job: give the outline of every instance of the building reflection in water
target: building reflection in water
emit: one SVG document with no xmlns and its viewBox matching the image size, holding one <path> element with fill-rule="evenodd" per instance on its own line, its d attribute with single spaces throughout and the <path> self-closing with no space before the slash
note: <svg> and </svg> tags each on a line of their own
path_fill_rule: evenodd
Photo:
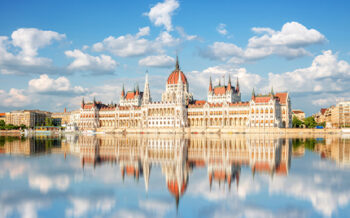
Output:
<svg viewBox="0 0 350 218">
<path fill-rule="evenodd" d="M 213 136 L 209 138 L 201 136 L 193 136 L 189 138 L 172 135 L 166 135 L 154 136 L 144 135 L 139 137 L 131 136 L 118 137 L 110 136 L 77 136 L 67 137 L 71 153 L 79 155 L 81 160 L 81 164 L 83 168 L 87 165 L 96 166 L 105 162 L 115 163 L 119 164 L 121 175 L 124 181 L 125 176 L 132 177 L 136 180 L 143 176 L 146 193 L 148 190 L 150 173 L 152 166 L 159 166 L 165 179 L 166 185 L 169 191 L 174 197 L 178 206 L 180 197 L 184 194 L 188 185 L 190 174 L 194 169 L 205 167 L 207 168 L 210 190 L 214 183 L 231 190 L 231 184 L 235 182 L 237 190 L 239 185 L 239 180 L 242 166 L 249 166 L 254 176 L 257 173 L 264 173 L 272 175 L 287 175 L 290 167 L 291 160 L 291 140 L 276 137 L 260 135 L 252 136 L 238 135 L 234 137 L 230 136 L 225 137 Z"/>
<path fill-rule="evenodd" d="M 93 136 L 77 135 L 67 135 L 61 138 L 45 136 L 30 138 L 13 137 L 1 138 L 0 143 L 0 153 L 15 155 L 37 155 L 49 153 L 70 153 L 80 158 L 82 168 L 89 166 L 96 167 L 101 164 L 106 163 L 119 164 L 122 179 L 130 177 L 136 180 L 143 179 L 146 192 L 148 192 L 149 182 L 152 167 L 159 167 L 165 180 L 165 184 L 170 193 L 175 198 L 176 206 L 188 187 L 192 172 L 199 168 L 207 168 L 208 187 L 219 186 L 230 192 L 232 184 L 238 189 L 242 169 L 250 169 L 253 175 L 258 174 L 267 174 L 273 176 L 287 176 L 291 165 L 291 156 L 297 158 L 304 155 L 306 149 L 319 154 L 323 158 L 333 160 L 340 166 L 350 166 L 350 139 L 337 137 L 311 138 L 303 138 L 291 139 L 268 135 L 242 135 L 226 136 L 212 135 L 208 136 L 198 135 L 193 135 L 189 138 L 176 135 L 158 135 L 124 136 L 102 135 Z"/>
</svg>

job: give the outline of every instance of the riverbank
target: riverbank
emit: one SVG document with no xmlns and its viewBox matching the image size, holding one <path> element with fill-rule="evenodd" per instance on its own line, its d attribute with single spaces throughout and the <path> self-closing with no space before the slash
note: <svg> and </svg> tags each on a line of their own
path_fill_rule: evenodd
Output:
<svg viewBox="0 0 350 218">
<path fill-rule="evenodd" d="M 229 128 L 212 128 L 214 127 L 206 128 L 186 128 L 149 128 L 145 129 L 141 128 L 117 129 L 98 129 L 96 133 L 119 134 L 266 134 L 289 135 L 294 135 L 298 136 L 303 135 L 319 135 L 330 134 L 341 135 L 341 129 L 311 129 L 289 128 Z"/>
<path fill-rule="evenodd" d="M 19 136 L 21 135 L 21 131 L 19 130 L 0 130 L 0 136 Z"/>
</svg>

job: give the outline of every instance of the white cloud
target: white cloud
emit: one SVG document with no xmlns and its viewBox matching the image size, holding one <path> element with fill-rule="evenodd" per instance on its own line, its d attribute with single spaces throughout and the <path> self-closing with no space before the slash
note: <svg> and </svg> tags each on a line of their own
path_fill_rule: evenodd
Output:
<svg viewBox="0 0 350 218">
<path fill-rule="evenodd" d="M 148 56 L 140 60 L 139 60 L 138 64 L 141 66 L 156 67 L 171 67 L 174 65 L 175 61 L 175 59 L 169 56 L 165 55 L 159 55 L 157 56 Z"/>
<path fill-rule="evenodd" d="M 69 177 L 66 175 L 58 175 L 49 177 L 45 175 L 30 175 L 29 178 L 29 186 L 32 188 L 39 189 L 41 193 L 47 193 L 50 189 L 55 188 L 61 191 L 67 190 L 68 186 L 69 188 L 70 181 Z"/>
<path fill-rule="evenodd" d="M 89 211 L 90 213 L 94 212 L 100 212 L 103 214 L 107 212 L 111 211 L 115 204 L 115 200 L 110 198 L 95 199 L 83 198 L 79 197 L 75 197 L 71 199 L 71 200 L 73 207 L 71 208 L 66 209 L 65 213 L 67 217 L 85 217 Z"/>
<path fill-rule="evenodd" d="M 232 57 L 237 57 L 241 58 L 244 56 L 244 52 L 243 49 L 235 45 L 236 44 L 221 42 L 216 42 L 214 43 L 208 47 L 208 49 L 201 51 L 202 56 L 207 57 L 211 59 L 218 59 L 224 61 L 225 61 Z"/>
<path fill-rule="evenodd" d="M 109 56 L 103 54 L 99 56 L 92 56 L 77 49 L 76 49 L 72 51 L 65 51 L 65 55 L 68 57 L 74 58 L 75 59 L 68 67 L 69 70 L 76 71 L 85 71 L 97 73 L 113 73 L 118 63 Z"/>
<path fill-rule="evenodd" d="M 269 73 L 270 86 L 275 87 L 280 90 L 287 90 L 293 92 L 313 92 L 317 93 L 324 92 L 343 92 L 349 90 L 348 86 L 348 82 L 350 79 L 350 66 L 348 62 L 342 60 L 338 60 L 337 54 L 333 54 L 331 50 L 323 51 L 322 54 L 315 57 L 310 67 L 297 69 L 291 72 L 286 72 L 281 74 L 277 74 Z"/>
<path fill-rule="evenodd" d="M 185 32 L 183 27 L 177 26 L 176 29 L 177 31 L 183 39 L 190 41 L 193 40 L 198 39 L 200 38 L 196 35 L 189 35 Z"/>
<path fill-rule="evenodd" d="M 112 53 L 113 55 L 123 57 L 128 57 L 148 55 L 158 53 L 164 53 L 163 47 L 170 47 L 178 45 L 181 41 L 177 38 L 174 38 L 172 35 L 165 31 L 160 32 L 160 33 L 155 40 L 149 40 L 141 37 L 149 34 L 149 27 L 144 27 L 139 29 L 139 32 L 134 35 L 129 34 L 117 37 L 110 36 L 105 39 L 101 42 L 95 43 L 93 46 L 93 50 L 98 52 L 107 51 Z"/>
<path fill-rule="evenodd" d="M 300 23 L 294 22 L 286 22 L 280 31 L 276 31 L 270 28 L 260 28 L 256 27 L 252 28 L 254 33 L 259 34 L 249 39 L 247 47 L 243 49 L 232 43 L 216 42 L 211 45 L 206 49 L 200 51 L 200 54 L 205 57 L 213 59 L 218 59 L 223 61 L 230 60 L 231 63 L 261 59 L 272 55 L 276 55 L 290 59 L 311 54 L 304 48 L 310 45 L 322 43 L 326 41 L 326 37 L 316 30 L 314 29 L 308 29 Z M 221 33 L 225 33 L 225 28 L 219 26 L 218 29 Z"/>
<path fill-rule="evenodd" d="M 35 28 L 20 28 L 12 33 L 11 37 L 12 39 L 12 43 L 13 45 L 21 48 L 20 55 L 25 58 L 23 59 L 31 58 L 37 55 L 37 50 L 46 46 L 52 43 L 52 41 L 57 40 L 61 40 L 65 38 L 65 34 L 60 34 L 56 32 L 39 30 Z"/>
<path fill-rule="evenodd" d="M 29 91 L 36 93 L 54 93 L 52 94 L 59 93 L 63 93 L 82 94 L 88 91 L 84 88 L 80 86 L 76 86 L 72 87 L 69 80 L 65 77 L 58 77 L 57 79 L 53 79 L 48 76 L 49 75 L 43 74 L 37 79 L 33 79 L 28 82 L 29 87 Z"/>
<path fill-rule="evenodd" d="M 7 107 L 22 107 L 27 105 L 31 103 L 31 97 L 27 95 L 23 89 L 18 89 L 12 88 L 8 91 L 10 92 L 6 92 L 5 90 L 0 90 L 0 101 L 2 102 L 2 106 Z"/>
<path fill-rule="evenodd" d="M 46 73 L 53 72 L 57 70 L 56 68 L 52 66 L 52 60 L 48 58 L 42 57 L 37 57 L 39 49 L 49 45 L 54 41 L 61 40 L 65 38 L 65 34 L 60 34 L 56 32 L 50 31 L 45 31 L 33 28 L 20 28 L 12 33 L 11 39 L 5 36 L 0 36 L 0 73 L 5 74 L 41 73 L 46 72 Z M 12 53 L 8 50 L 15 50 L 19 48 L 19 53 Z"/>
<path fill-rule="evenodd" d="M 217 26 L 216 30 L 217 30 L 219 34 L 223 35 L 227 35 L 228 31 L 226 29 L 226 24 L 221 23 Z"/>
<path fill-rule="evenodd" d="M 144 13 L 144 15 L 149 17 L 150 21 L 156 26 L 164 26 L 167 31 L 171 31 L 173 29 L 172 26 L 172 22 L 171 17 L 176 9 L 179 7 L 179 2 L 175 0 L 165 0 L 165 1 L 161 3 L 157 3 L 154 7 L 152 7 L 148 13 Z"/>
</svg>

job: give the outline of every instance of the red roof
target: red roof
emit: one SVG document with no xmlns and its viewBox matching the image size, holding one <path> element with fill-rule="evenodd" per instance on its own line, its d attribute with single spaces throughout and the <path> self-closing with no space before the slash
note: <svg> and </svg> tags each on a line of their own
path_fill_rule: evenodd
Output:
<svg viewBox="0 0 350 218">
<path fill-rule="evenodd" d="M 280 175 L 287 175 L 287 170 L 288 172 L 287 165 L 286 163 L 281 163 L 277 166 L 276 171 L 276 173 Z"/>
<path fill-rule="evenodd" d="M 167 84 L 177 84 L 179 79 L 179 74 L 181 75 L 181 79 L 184 84 L 187 84 L 187 79 L 183 72 L 179 70 L 174 70 L 169 76 L 167 82 Z"/>
<path fill-rule="evenodd" d="M 321 112 L 322 115 L 324 115 L 324 114 L 327 110 L 327 108 L 321 108 L 320 112 Z"/>
<path fill-rule="evenodd" d="M 286 92 L 282 92 L 280 93 L 276 93 L 275 96 L 279 98 L 281 104 L 286 104 L 287 102 L 288 93 Z"/>
<path fill-rule="evenodd" d="M 5 115 L 5 113 L 0 113 L 0 117 L 6 116 Z"/>
<path fill-rule="evenodd" d="M 271 96 L 255 96 L 254 101 L 257 103 L 267 103 L 271 100 Z"/>
<path fill-rule="evenodd" d="M 226 87 L 224 86 L 218 86 L 220 87 L 215 87 L 214 90 L 214 94 L 217 95 L 222 95 L 226 93 Z"/>
<path fill-rule="evenodd" d="M 187 185 L 186 181 L 183 181 L 182 186 L 180 192 L 179 191 L 179 187 L 177 181 L 169 181 L 167 185 L 168 185 L 168 190 L 171 191 L 169 192 L 175 196 L 183 195 L 184 191 L 185 192 Z"/>
<path fill-rule="evenodd" d="M 298 114 L 305 113 L 301 110 L 293 110 L 291 111 L 295 114 Z"/>
<path fill-rule="evenodd" d="M 269 163 L 267 162 L 257 162 L 253 167 L 253 169 L 259 172 L 270 172 L 272 168 L 271 167 Z"/>
<path fill-rule="evenodd" d="M 127 100 L 132 99 L 134 99 L 136 95 L 135 94 L 134 92 L 127 92 L 126 97 Z"/>
<path fill-rule="evenodd" d="M 205 104 L 207 102 L 204 100 L 196 100 L 194 104 L 199 105 Z"/>
</svg>

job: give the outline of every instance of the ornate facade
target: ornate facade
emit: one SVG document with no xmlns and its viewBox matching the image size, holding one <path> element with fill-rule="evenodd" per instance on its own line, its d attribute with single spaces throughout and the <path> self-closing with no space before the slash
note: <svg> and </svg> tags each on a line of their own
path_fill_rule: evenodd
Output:
<svg viewBox="0 0 350 218">
<path fill-rule="evenodd" d="M 80 119 L 78 123 L 80 130 L 91 130 L 102 129 L 107 130 L 136 128 L 140 130 L 151 128 L 220 128 L 238 128 L 242 129 L 249 128 L 270 128 L 291 127 L 291 105 L 288 93 L 271 93 L 265 96 L 253 94 L 251 100 L 246 102 L 242 102 L 240 88 L 238 78 L 235 87 L 231 83 L 230 76 L 228 82 L 229 83 L 213 87 L 211 77 L 209 81 L 208 100 L 194 100 L 192 95 L 189 91 L 189 84 L 185 75 L 180 69 L 179 63 L 177 58 L 175 69 L 169 76 L 166 83 L 166 89 L 162 96 L 162 101 L 158 102 L 153 102 L 151 96 L 148 79 L 148 74 L 146 74 L 144 92 L 141 92 L 137 86 L 133 91 L 125 93 L 124 85 L 121 94 L 119 105 L 107 105 L 94 101 L 90 103 L 86 103 L 82 101 L 80 112 Z"/>
</svg>

